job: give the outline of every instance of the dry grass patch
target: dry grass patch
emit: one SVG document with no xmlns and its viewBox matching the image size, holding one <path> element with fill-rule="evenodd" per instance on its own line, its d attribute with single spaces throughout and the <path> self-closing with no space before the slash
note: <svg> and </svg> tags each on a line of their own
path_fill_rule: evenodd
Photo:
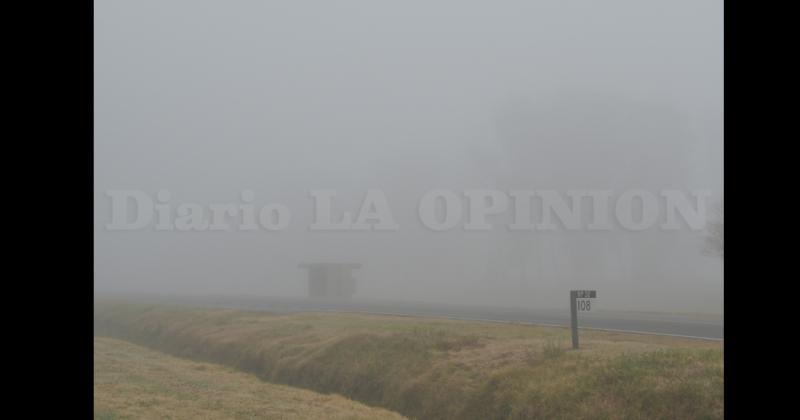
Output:
<svg viewBox="0 0 800 420">
<path fill-rule="evenodd" d="M 301 389 L 266 383 L 254 376 L 222 366 L 180 359 L 123 341 L 109 338 L 94 338 L 94 397 L 95 419 L 140 419 L 144 418 L 175 419 L 299 419 L 402 419 L 400 415 L 382 409 L 369 407 L 335 395 L 324 395 Z"/>
</svg>

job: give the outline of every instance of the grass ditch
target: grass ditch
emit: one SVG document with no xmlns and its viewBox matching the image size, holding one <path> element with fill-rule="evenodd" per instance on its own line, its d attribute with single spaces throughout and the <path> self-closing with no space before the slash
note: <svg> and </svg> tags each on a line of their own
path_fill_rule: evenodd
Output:
<svg viewBox="0 0 800 420">
<path fill-rule="evenodd" d="M 222 365 L 205 363 L 178 358 L 124 341 L 105 337 L 94 337 L 94 418 L 98 420 L 147 419 L 252 419 L 257 418 L 307 420 L 327 419 L 348 420 L 365 420 L 404 419 L 399 414 L 357 403 L 336 395 L 323 395 L 306 390 L 263 382 L 251 374 L 238 371 Z"/>
<path fill-rule="evenodd" d="M 373 315 L 316 313 L 281 315 L 252 311 L 138 304 L 118 302 L 95 302 L 95 333 L 127 340 L 182 357 L 224 364 L 254 374 L 267 381 L 304 388 L 323 393 L 335 393 L 372 406 L 382 407 L 412 418 L 452 419 L 606 418 L 611 419 L 723 418 L 723 344 L 671 337 L 643 336 L 594 331 L 581 331 L 582 350 L 569 350 L 569 333 L 567 329 L 509 324 Z"/>
</svg>

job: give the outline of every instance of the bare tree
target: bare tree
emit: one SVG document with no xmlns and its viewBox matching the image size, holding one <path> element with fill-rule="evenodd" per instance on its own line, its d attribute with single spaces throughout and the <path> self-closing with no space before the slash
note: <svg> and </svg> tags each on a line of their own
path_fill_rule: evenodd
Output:
<svg viewBox="0 0 800 420">
<path fill-rule="evenodd" d="M 722 258 L 724 258 L 723 254 L 724 246 L 724 229 L 723 200 L 721 200 L 712 208 L 713 216 L 713 220 L 708 223 L 707 228 L 708 232 L 705 241 L 704 253 Z"/>
</svg>

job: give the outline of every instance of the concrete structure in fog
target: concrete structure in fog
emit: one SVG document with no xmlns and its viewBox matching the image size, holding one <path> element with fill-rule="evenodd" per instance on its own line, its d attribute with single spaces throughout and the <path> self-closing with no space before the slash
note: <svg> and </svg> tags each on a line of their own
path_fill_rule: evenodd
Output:
<svg viewBox="0 0 800 420">
<path fill-rule="evenodd" d="M 352 297 L 356 290 L 356 281 L 352 274 L 353 269 L 361 268 L 363 265 L 356 263 L 300 263 L 297 268 L 304 268 L 308 270 L 308 297 L 330 297 L 347 298 Z"/>
</svg>

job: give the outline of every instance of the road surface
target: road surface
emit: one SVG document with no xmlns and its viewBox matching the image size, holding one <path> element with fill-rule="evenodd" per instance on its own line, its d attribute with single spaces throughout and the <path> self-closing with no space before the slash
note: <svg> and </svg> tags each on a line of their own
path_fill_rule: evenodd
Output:
<svg viewBox="0 0 800 420">
<path fill-rule="evenodd" d="M 569 327 L 570 321 L 569 308 L 559 309 L 534 309 L 485 306 L 372 300 L 368 299 L 322 299 L 274 297 L 162 296 L 156 298 L 151 296 L 147 299 L 167 303 L 177 303 L 289 313 L 315 311 L 356 312 L 397 315 L 439 317 L 472 320 L 525 323 L 540 325 Z M 579 328 L 615 331 L 644 334 L 666 335 L 711 340 L 722 340 L 724 336 L 724 318 L 720 316 L 701 316 L 674 314 L 598 310 L 598 311 L 579 313 Z"/>
</svg>

